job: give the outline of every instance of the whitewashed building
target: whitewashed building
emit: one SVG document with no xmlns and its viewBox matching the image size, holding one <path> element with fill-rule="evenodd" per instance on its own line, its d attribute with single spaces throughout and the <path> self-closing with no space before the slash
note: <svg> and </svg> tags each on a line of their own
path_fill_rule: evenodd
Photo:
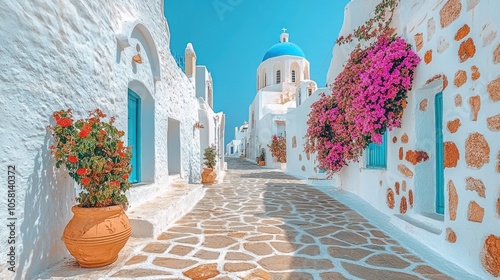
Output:
<svg viewBox="0 0 500 280">
<path fill-rule="evenodd" d="M 273 135 L 280 135 L 286 137 L 286 113 L 296 107 L 297 91 L 299 95 L 304 95 L 304 100 L 310 92 L 311 95 L 316 89 L 316 83 L 310 80 L 310 68 L 309 63 L 300 47 L 293 43 L 289 42 L 289 35 L 284 28 L 283 32 L 280 36 L 280 42 L 270 48 L 266 53 L 257 70 L 257 93 L 249 108 L 248 141 L 248 146 L 246 150 L 247 157 L 252 160 L 259 156 L 263 149 L 266 155 L 266 166 L 271 167 L 275 167 L 276 161 L 272 156 L 267 146 L 271 143 Z M 301 94 L 301 90 L 304 84 L 307 89 Z"/>
<path fill-rule="evenodd" d="M 307 87 L 310 83 L 302 84 L 303 87 L 297 89 L 297 95 L 296 103 L 297 107 L 286 114 L 286 136 L 287 158 L 286 173 L 306 180 L 306 183 L 317 186 L 324 185 L 330 186 L 337 183 L 336 177 L 328 178 L 327 174 L 322 170 L 317 168 L 317 161 L 315 155 L 304 152 L 305 136 L 307 132 L 307 122 L 311 104 L 318 100 L 321 94 L 329 94 L 329 88 L 320 88 L 313 91 Z M 306 97 L 302 96 L 301 92 L 307 92 Z"/>
<path fill-rule="evenodd" d="M 248 141 L 248 122 L 245 121 L 245 123 L 239 127 L 235 127 L 234 138 L 234 139 L 229 142 L 226 146 L 226 155 L 234 157 L 246 157 L 246 149 Z"/>
<path fill-rule="evenodd" d="M 75 204 L 76 185 L 63 169 L 57 169 L 49 151 L 52 140 L 47 126 L 54 123 L 51 116 L 54 111 L 71 108 L 77 118 L 86 117 L 88 111 L 99 108 L 110 116 L 116 116 L 116 126 L 125 132 L 128 144 L 137 143 L 135 147 L 137 158 L 131 178 L 135 183 L 128 193 L 131 210 L 169 188 L 172 177 L 194 183 L 200 182 L 201 160 L 200 151 L 207 141 L 199 141 L 205 130 L 194 128 L 205 111 L 211 122 L 205 127 L 210 129 L 215 142 L 223 152 L 224 114 L 213 114 L 211 94 L 198 96 L 194 80 L 187 77 L 177 65 L 170 52 L 170 32 L 164 13 L 163 0 L 151 1 L 122 0 L 112 1 L 33 1 L 21 0 L 2 2 L 2 23 L 0 27 L 0 68 L 0 114 L 2 121 L 0 128 L 0 164 L 3 169 L 0 180 L 7 182 L 7 165 L 15 166 L 16 207 L 13 215 L 16 219 L 15 268 L 18 279 L 30 278 L 69 255 L 61 239 L 64 228 L 72 216 L 70 209 Z M 12 279 L 16 275 L 10 271 L 6 253 L 0 254 L 0 279 Z M 0 208 L 7 212 L 7 191 L 0 192 Z M 0 228 L 0 236 L 7 238 L 11 230 L 5 226 Z"/>
<path fill-rule="evenodd" d="M 224 170 L 224 139 L 225 115 L 221 112 L 215 113 L 213 109 L 214 96 L 213 95 L 213 80 L 211 75 L 206 66 L 196 65 L 196 54 L 191 43 L 189 43 L 185 50 L 185 73 L 195 85 L 196 91 L 196 96 L 198 100 L 198 109 L 199 121 L 195 124 L 194 128 L 200 130 L 200 162 L 202 162 L 203 164 L 204 150 L 209 147 L 215 147 L 217 152 L 216 167 L 217 174 Z"/>
<path fill-rule="evenodd" d="M 402 127 L 386 133 L 382 146 L 369 148 L 359 163 L 353 163 L 341 170 L 337 177 L 339 188 L 356 194 L 389 216 L 391 222 L 442 256 L 483 279 L 492 279 L 500 276 L 500 133 L 500 39 L 497 35 L 500 25 L 500 19 L 494 11 L 500 10 L 500 2 L 484 0 L 437 0 L 427 1 L 409 0 L 399 2 L 392 25 L 412 46 L 422 59 L 416 70 L 412 90 L 409 95 L 402 122 Z M 345 36 L 373 16 L 374 7 L 381 1 L 353 0 L 346 6 L 344 24 L 340 34 Z M 333 83 L 356 42 L 334 47 L 334 55 L 328 75 L 328 83 Z"/>
<path fill-rule="evenodd" d="M 282 164 L 278 164 L 267 147 L 271 142 L 273 135 L 280 135 L 286 138 L 287 155 L 286 172 L 297 177 L 304 179 L 310 184 L 317 185 L 333 184 L 334 180 L 328 179 L 325 173 L 317 168 L 316 160 L 314 156 L 304 152 L 303 146 L 304 142 L 304 136 L 307 130 L 307 120 L 311 104 L 318 99 L 320 94 L 329 91 L 325 88 L 318 88 L 316 82 L 310 79 L 310 65 L 303 52 L 296 44 L 289 42 L 289 34 L 284 31 L 280 36 L 280 43 L 273 46 L 267 51 L 257 70 L 257 94 L 249 109 L 249 117 L 250 121 L 247 125 L 244 134 L 239 136 L 238 143 L 243 144 L 244 154 L 253 162 L 260 154 L 261 148 L 266 152 L 266 167 L 284 168 Z M 226 151 L 232 147 L 228 146 Z"/>
</svg>

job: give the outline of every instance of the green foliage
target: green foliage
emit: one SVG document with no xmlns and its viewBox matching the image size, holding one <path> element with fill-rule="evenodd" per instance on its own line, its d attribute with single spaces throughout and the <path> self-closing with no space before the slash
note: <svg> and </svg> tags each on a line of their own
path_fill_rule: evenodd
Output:
<svg viewBox="0 0 500 280">
<path fill-rule="evenodd" d="M 82 190 L 76 200 L 83 207 L 104 207 L 114 205 L 122 205 L 127 207 L 128 203 L 125 193 L 131 185 L 128 179 L 132 169 L 130 162 L 132 155 L 131 148 L 124 146 L 124 142 L 120 139 L 125 134 L 113 125 L 114 117 L 108 122 L 100 120 L 107 116 L 99 109 L 90 112 L 89 118 L 74 121 L 71 109 L 59 111 L 52 113 L 57 125 L 50 127 L 54 143 L 50 148 L 56 162 L 56 167 L 65 166 L 69 174 L 80 186 Z"/>
<path fill-rule="evenodd" d="M 263 147 L 261 150 L 261 155 L 260 153 L 259 160 L 261 161 L 265 161 L 266 159 L 266 155 L 265 150 Z"/>
<path fill-rule="evenodd" d="M 215 145 L 211 145 L 213 146 L 207 147 L 204 151 L 204 164 L 207 168 L 211 168 L 212 169 L 215 167 L 216 163 L 216 158 L 217 154 Z"/>
</svg>

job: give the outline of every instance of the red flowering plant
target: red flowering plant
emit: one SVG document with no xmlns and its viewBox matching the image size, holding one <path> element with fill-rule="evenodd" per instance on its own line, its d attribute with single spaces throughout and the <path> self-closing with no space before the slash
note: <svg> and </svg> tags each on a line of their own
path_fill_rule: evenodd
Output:
<svg viewBox="0 0 500 280">
<path fill-rule="evenodd" d="M 342 72 L 337 76 L 332 86 L 332 95 L 322 95 L 319 100 L 312 104 L 307 124 L 308 128 L 306 136 L 305 151 L 309 153 L 316 153 L 320 169 L 325 169 L 330 176 L 352 161 L 357 161 L 369 144 L 373 142 L 378 144 L 382 143 L 382 136 L 386 130 L 400 127 L 404 109 L 407 103 L 407 92 L 411 90 L 414 71 L 420 60 L 418 56 L 404 39 L 396 35 L 392 35 L 389 26 L 395 6 L 399 2 L 394 0 L 383 0 L 376 8 L 376 20 L 368 20 L 367 27 L 356 29 L 354 35 L 338 39 L 337 44 L 350 43 L 353 37 L 363 40 L 376 39 L 366 48 L 358 44 L 351 53 Z M 377 20 L 380 30 L 374 27 Z M 390 14 L 388 18 L 381 15 Z M 368 33 L 363 32 L 370 29 Z"/>
<path fill-rule="evenodd" d="M 284 163 L 286 163 L 286 138 L 282 136 L 274 135 L 272 139 L 271 144 L 267 146 L 269 147 L 273 157 L 276 158 L 277 162 Z"/>
<path fill-rule="evenodd" d="M 130 162 L 132 156 L 131 147 L 126 147 L 120 138 L 125 134 L 113 125 L 115 118 L 111 117 L 108 122 L 101 120 L 107 116 L 99 108 L 91 111 L 88 118 L 74 121 L 71 109 L 53 112 L 56 124 L 48 127 L 52 132 L 54 143 L 50 148 L 56 162 L 56 167 L 60 168 L 63 164 L 67 169 L 69 174 L 80 186 L 82 190 L 76 200 L 81 207 L 103 207 L 115 205 L 123 205 L 126 209 L 128 202 L 125 193 L 131 185 L 128 179 L 132 169 Z"/>
</svg>

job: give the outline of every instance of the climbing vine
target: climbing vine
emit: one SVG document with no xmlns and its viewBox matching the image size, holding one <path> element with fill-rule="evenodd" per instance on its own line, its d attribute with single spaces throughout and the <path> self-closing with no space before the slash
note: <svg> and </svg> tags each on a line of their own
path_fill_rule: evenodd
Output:
<svg viewBox="0 0 500 280">
<path fill-rule="evenodd" d="M 340 45 L 347 43 L 351 43 L 355 37 L 359 41 L 363 40 L 367 41 L 373 38 L 383 35 L 387 35 L 395 31 L 389 27 L 392 21 L 395 9 L 400 1 L 398 0 L 382 0 L 375 8 L 374 17 L 366 21 L 364 25 L 362 25 L 355 29 L 352 33 L 345 36 L 340 36 L 335 42 Z"/>
<path fill-rule="evenodd" d="M 412 49 L 411 45 L 399 36 L 395 35 L 390 25 L 398 0 L 383 0 L 375 9 L 375 16 L 346 37 L 341 37 L 336 41 L 339 45 L 352 42 L 353 38 L 360 40 L 373 40 L 368 47 L 363 47 L 359 44 L 353 49 L 342 71 L 336 78 L 331 89 L 332 95 L 322 95 L 320 99 L 311 105 L 311 111 L 307 122 L 308 128 L 306 136 L 305 151 L 309 153 L 316 153 L 320 169 L 326 170 L 330 175 L 338 171 L 351 161 L 356 161 L 371 142 L 381 144 L 382 137 L 386 130 L 400 127 L 403 111 L 406 106 L 407 92 L 411 90 L 414 70 L 420 61 L 419 57 Z"/>
</svg>

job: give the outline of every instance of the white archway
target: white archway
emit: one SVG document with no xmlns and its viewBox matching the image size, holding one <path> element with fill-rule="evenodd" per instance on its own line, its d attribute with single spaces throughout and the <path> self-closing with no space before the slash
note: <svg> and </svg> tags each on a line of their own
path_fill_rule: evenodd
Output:
<svg viewBox="0 0 500 280">
<path fill-rule="evenodd" d="M 139 41 L 145 49 L 145 52 L 148 58 L 150 65 L 152 74 L 155 81 L 159 81 L 161 76 L 160 68 L 160 64 L 158 52 L 154 41 L 149 31 L 142 23 L 138 23 L 132 30 L 130 38 L 133 38 Z"/>
</svg>

